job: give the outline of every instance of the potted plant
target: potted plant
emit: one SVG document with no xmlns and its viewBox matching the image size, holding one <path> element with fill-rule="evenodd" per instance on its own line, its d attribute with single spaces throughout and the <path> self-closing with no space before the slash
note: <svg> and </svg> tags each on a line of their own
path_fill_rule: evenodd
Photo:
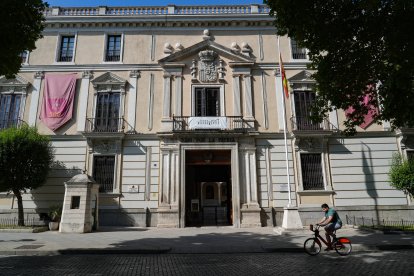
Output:
<svg viewBox="0 0 414 276">
<path fill-rule="evenodd" d="M 58 205 L 54 205 L 56 206 L 51 206 L 49 209 L 49 216 L 50 220 L 49 225 L 49 229 L 55 231 L 59 229 L 59 225 L 62 213 L 62 206 Z"/>
</svg>

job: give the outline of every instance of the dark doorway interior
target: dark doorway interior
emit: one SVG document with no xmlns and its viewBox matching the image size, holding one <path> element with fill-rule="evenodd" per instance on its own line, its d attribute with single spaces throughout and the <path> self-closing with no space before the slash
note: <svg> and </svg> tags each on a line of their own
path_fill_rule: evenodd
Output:
<svg viewBox="0 0 414 276">
<path fill-rule="evenodd" d="M 186 175 L 185 204 L 186 216 L 185 223 L 186 227 L 217 225 L 232 225 L 232 203 L 230 151 L 207 151 L 187 151 L 186 156 Z"/>
</svg>

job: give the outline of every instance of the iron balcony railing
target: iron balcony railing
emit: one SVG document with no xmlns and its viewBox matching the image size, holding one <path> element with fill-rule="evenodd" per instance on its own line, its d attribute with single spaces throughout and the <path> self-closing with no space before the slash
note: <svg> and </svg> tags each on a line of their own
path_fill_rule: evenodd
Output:
<svg viewBox="0 0 414 276">
<path fill-rule="evenodd" d="M 331 124 L 327 118 L 324 118 L 321 123 L 316 123 L 311 120 L 310 117 L 304 117 L 292 116 L 291 119 L 292 126 L 292 130 L 297 131 L 337 131 L 337 129 L 332 123 Z"/>
<path fill-rule="evenodd" d="M 22 125 L 26 123 L 23 120 L 19 119 L 11 119 L 7 120 L 0 120 L 0 130 L 12 127 L 16 127 L 18 128 L 22 126 Z"/>
<path fill-rule="evenodd" d="M 113 62 L 116 61 L 120 61 L 120 50 L 108 50 L 106 54 L 105 61 Z"/>
<path fill-rule="evenodd" d="M 58 61 L 61 62 L 71 62 L 73 58 L 73 51 L 62 50 L 61 52 L 60 50 Z"/>
<path fill-rule="evenodd" d="M 86 123 L 85 132 L 102 133 L 123 133 L 126 125 L 126 122 L 123 117 L 117 118 L 97 117 L 95 118 L 88 118 L 86 119 Z"/>
<path fill-rule="evenodd" d="M 254 126 L 250 125 L 244 120 L 242 116 L 237 116 L 215 117 L 213 116 L 207 117 L 181 116 L 173 116 L 173 132 L 192 131 L 221 131 L 244 132 L 254 129 Z"/>
</svg>

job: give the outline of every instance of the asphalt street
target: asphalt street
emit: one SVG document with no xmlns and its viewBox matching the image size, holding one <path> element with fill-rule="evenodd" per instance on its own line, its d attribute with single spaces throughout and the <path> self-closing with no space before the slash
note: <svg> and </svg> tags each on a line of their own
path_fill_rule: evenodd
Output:
<svg viewBox="0 0 414 276">
<path fill-rule="evenodd" d="M 357 252 L 345 257 L 338 256 L 335 252 L 324 252 L 315 257 L 309 256 L 304 253 L 256 253 L 212 254 L 164 254 L 124 255 L 116 254 L 33 256 L 0 256 L 0 275 L 7 275 L 137 275 L 239 275 L 350 275 L 354 276 L 359 275 L 414 275 L 414 250 L 397 250 L 395 251 L 367 252 Z"/>
</svg>

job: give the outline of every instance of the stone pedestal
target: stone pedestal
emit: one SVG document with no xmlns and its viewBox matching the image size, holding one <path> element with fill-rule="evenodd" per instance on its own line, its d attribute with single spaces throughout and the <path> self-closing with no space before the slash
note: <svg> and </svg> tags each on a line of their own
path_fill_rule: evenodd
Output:
<svg viewBox="0 0 414 276">
<path fill-rule="evenodd" d="M 298 209 L 297 207 L 286 207 L 285 206 L 284 211 L 282 226 L 285 229 L 302 229 L 303 227 L 299 214 Z"/>
<path fill-rule="evenodd" d="M 98 214 L 99 184 L 96 184 L 92 178 L 85 174 L 80 174 L 75 176 L 65 183 L 65 194 L 62 215 L 59 231 L 63 233 L 80 233 L 91 232 L 93 227 L 98 228 Z"/>
<path fill-rule="evenodd" d="M 261 208 L 257 205 L 243 205 L 241 209 L 241 225 L 239 225 L 243 228 L 252 228 L 261 227 L 260 214 Z"/>
<path fill-rule="evenodd" d="M 161 206 L 158 210 L 158 222 L 157 227 L 162 228 L 178 228 L 179 226 L 179 214 L 178 209 L 162 208 Z"/>
</svg>

